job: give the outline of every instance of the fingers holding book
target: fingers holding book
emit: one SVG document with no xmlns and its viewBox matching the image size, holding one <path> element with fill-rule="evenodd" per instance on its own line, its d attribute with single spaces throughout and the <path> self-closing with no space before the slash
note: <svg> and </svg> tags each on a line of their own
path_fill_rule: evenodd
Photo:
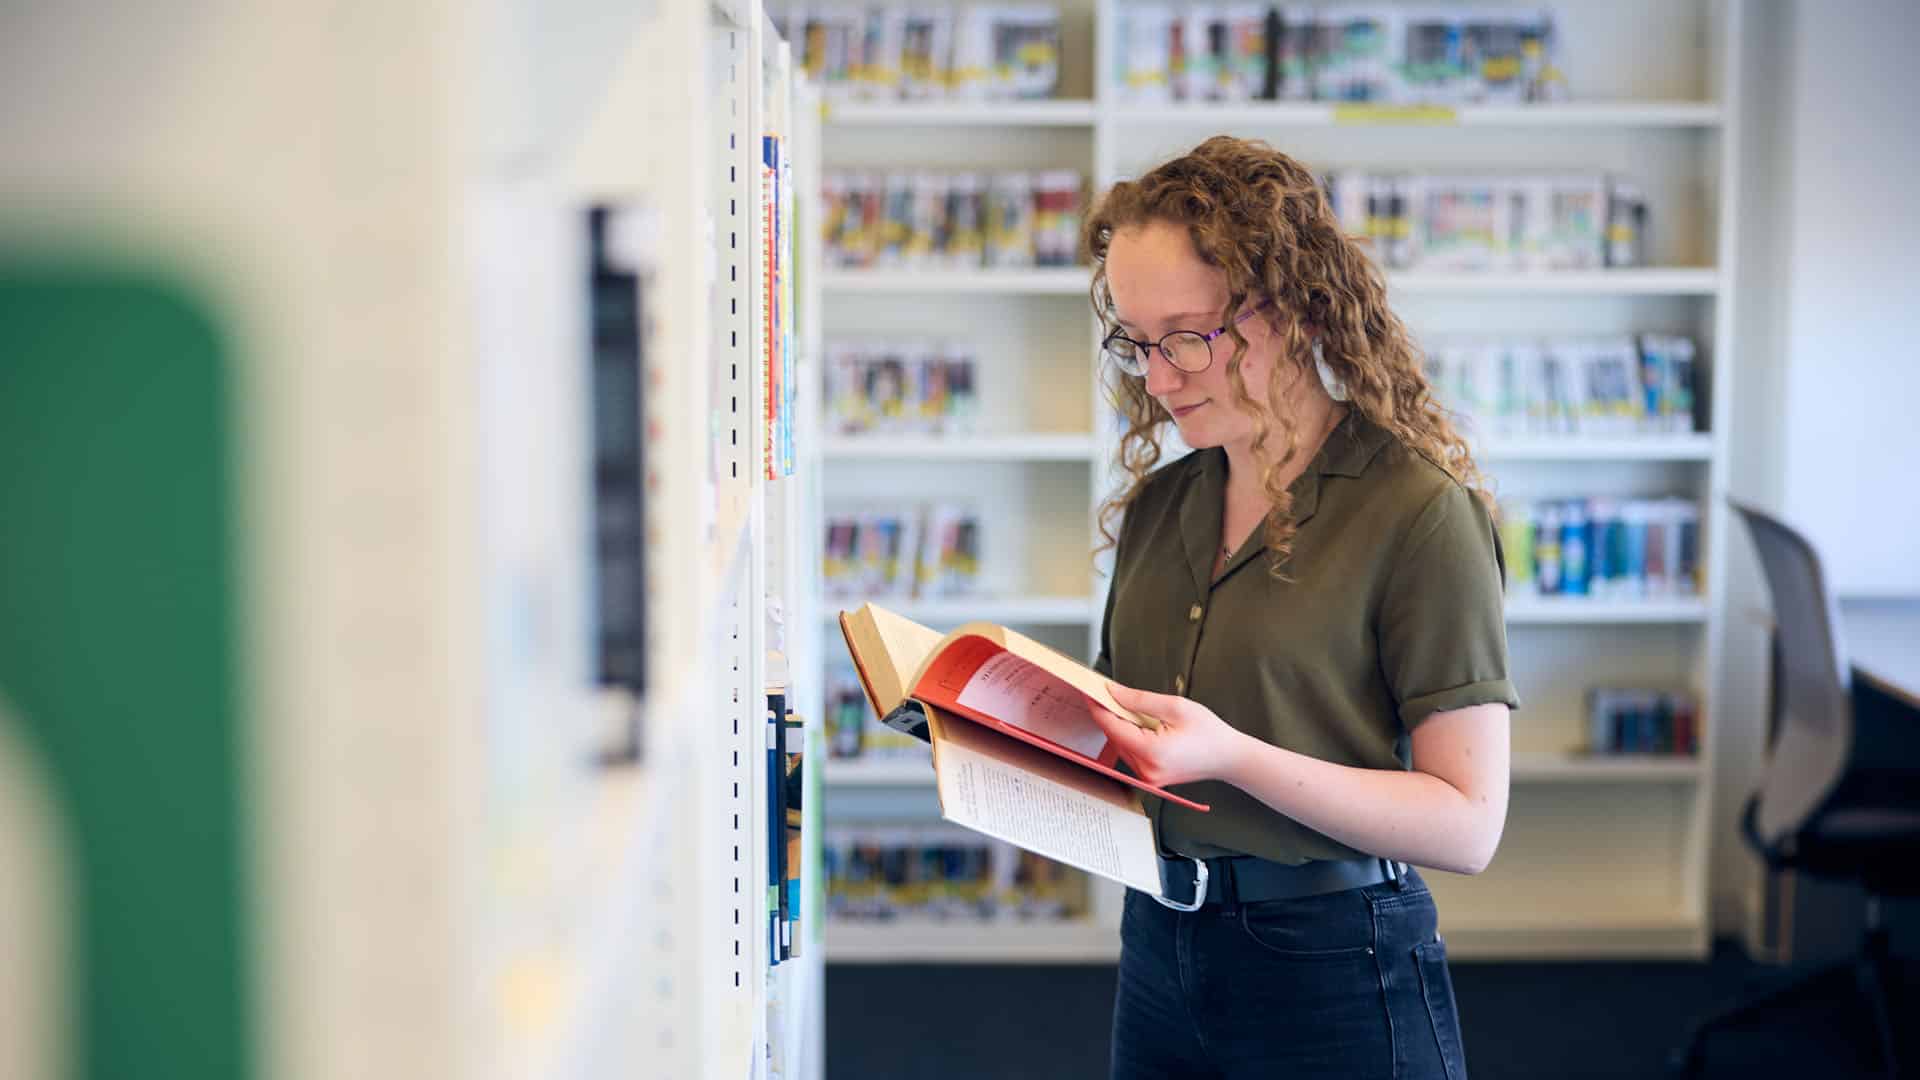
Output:
<svg viewBox="0 0 1920 1080">
<path fill-rule="evenodd" d="M 1153 785 L 1169 785 L 1223 777 L 1230 763 L 1243 752 L 1247 736 L 1231 727 L 1208 707 L 1188 698 L 1139 690 L 1109 681 L 1109 689 L 1119 706 L 1157 722 L 1157 731 L 1136 724 L 1095 703 L 1090 712 L 1139 778 Z"/>
</svg>

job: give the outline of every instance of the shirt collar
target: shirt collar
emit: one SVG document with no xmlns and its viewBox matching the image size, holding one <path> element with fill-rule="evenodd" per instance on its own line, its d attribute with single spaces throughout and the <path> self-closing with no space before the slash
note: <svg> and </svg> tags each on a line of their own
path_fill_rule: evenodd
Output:
<svg viewBox="0 0 1920 1080">
<path fill-rule="evenodd" d="M 1324 475 L 1359 476 L 1391 438 L 1389 433 L 1349 405 L 1347 414 L 1328 436 L 1309 471 L 1316 471 Z"/>
<path fill-rule="evenodd" d="M 1316 514 L 1324 476 L 1359 477 L 1390 438 L 1390 434 L 1349 406 L 1348 412 L 1329 434 L 1311 463 L 1290 486 L 1293 502 L 1291 516 L 1297 528 Z M 1225 450 L 1214 448 L 1199 453 L 1197 467 L 1189 477 L 1180 512 L 1181 536 L 1193 580 L 1202 593 L 1217 583 L 1212 577 L 1214 555 L 1221 545 L 1221 513 L 1227 470 Z M 1263 529 L 1256 532 L 1229 558 L 1219 580 L 1224 580 L 1265 550 Z"/>
</svg>

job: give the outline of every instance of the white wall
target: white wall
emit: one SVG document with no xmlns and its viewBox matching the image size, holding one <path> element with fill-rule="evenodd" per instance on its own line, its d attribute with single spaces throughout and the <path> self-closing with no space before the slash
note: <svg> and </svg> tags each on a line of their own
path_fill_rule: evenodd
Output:
<svg viewBox="0 0 1920 1080">
<path fill-rule="evenodd" d="M 1782 167 L 1791 173 L 1785 194 L 1785 360 L 1781 509 L 1810 532 L 1826 553 L 1837 592 L 1920 596 L 1920 441 L 1913 436 L 1920 381 L 1920 210 L 1913 202 L 1920 170 L 1920 119 L 1913 110 L 1920 84 L 1911 49 L 1920 41 L 1920 5 L 1907 0 L 1856 0 L 1843 4 L 1801 2 L 1793 4 L 1789 23 L 1798 68 L 1787 120 L 1792 135 Z"/>
<path fill-rule="evenodd" d="M 1793 0 L 1754 0 L 1748 7 L 1739 149 L 1741 247 L 1737 299 L 1739 380 L 1733 407 L 1731 494 L 1771 509 L 1809 531 L 1825 552 L 1838 592 L 1908 597 L 1920 612 L 1920 442 L 1913 417 L 1920 400 L 1920 209 L 1909 202 L 1920 167 L 1920 124 L 1910 107 L 1920 96 L 1920 76 L 1905 53 L 1920 37 L 1920 6 L 1905 0 L 1850 0 L 1846 5 Z M 1723 932 L 1751 931 L 1758 866 L 1737 835 L 1738 812 L 1756 781 L 1764 753 L 1766 682 L 1764 614 L 1770 603 L 1746 537 L 1731 537 L 1726 678 L 1720 689 L 1714 876 L 1715 924 Z"/>
</svg>

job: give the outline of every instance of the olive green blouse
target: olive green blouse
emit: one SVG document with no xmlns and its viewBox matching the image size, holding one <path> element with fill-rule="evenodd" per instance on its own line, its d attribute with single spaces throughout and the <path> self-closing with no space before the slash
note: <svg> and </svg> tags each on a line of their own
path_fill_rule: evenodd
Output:
<svg viewBox="0 0 1920 1080">
<path fill-rule="evenodd" d="M 1276 745 L 1324 760 L 1374 769 L 1410 769 L 1410 731 L 1432 713 L 1492 702 L 1519 705 L 1508 671 L 1503 600 L 1503 560 L 1496 529 L 1484 505 L 1436 464 L 1403 445 L 1352 409 L 1291 488 L 1297 530 L 1285 581 L 1273 578 L 1262 527 L 1232 554 L 1218 580 L 1209 580 L 1221 536 L 1227 464 L 1223 449 L 1199 450 L 1155 472 L 1127 511 L 1118 542 L 1096 669 L 1126 686 L 1186 696 L 1204 704 L 1236 728 Z M 1358 857 L 1360 853 L 1293 821 L 1224 781 L 1201 781 L 1173 789 L 1213 808 L 1205 814 L 1147 797 L 1165 850 L 1200 857 L 1249 854 L 1284 862 Z"/>
</svg>

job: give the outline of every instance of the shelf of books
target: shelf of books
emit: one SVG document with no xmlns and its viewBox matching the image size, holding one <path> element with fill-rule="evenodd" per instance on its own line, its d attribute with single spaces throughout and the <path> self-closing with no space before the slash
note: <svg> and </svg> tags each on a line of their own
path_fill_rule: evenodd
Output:
<svg viewBox="0 0 1920 1080">
<path fill-rule="evenodd" d="M 1723 116 L 1717 104 L 1694 102 L 1540 103 L 1511 105 L 1274 102 L 1243 104 L 1196 102 L 1112 106 L 1114 121 L 1128 125 L 1182 125 L 1195 131 L 1229 129 L 1258 133 L 1263 128 L 1397 126 L 1501 128 L 1600 129 L 1718 128 Z"/>
<path fill-rule="evenodd" d="M 1091 282 L 1085 271 L 1071 268 L 1032 269 L 941 269 L 929 267 L 888 271 L 877 269 L 830 270 L 825 273 L 824 288 L 830 293 L 907 294 L 947 294 L 964 293 L 1085 297 Z"/>
<path fill-rule="evenodd" d="M 968 126 L 1007 127 L 1092 127 L 1096 113 L 1093 101 L 1050 100 L 954 101 L 924 100 L 920 101 L 844 100 L 828 105 L 825 116 L 834 126 L 872 126 L 921 128 Z"/>
<path fill-rule="evenodd" d="M 900 614 L 936 629 L 949 629 L 969 621 L 986 621 L 1005 624 L 1082 626 L 1098 614 L 1092 608 L 1093 601 L 1088 596 L 1009 596 L 977 595 L 942 599 L 913 600 L 896 606 Z"/>
<path fill-rule="evenodd" d="M 1493 271 L 1394 270 L 1387 275 L 1390 294 L 1397 296 L 1431 294 L 1564 294 L 1609 296 L 1712 295 L 1720 289 L 1720 275 L 1711 268 L 1678 267 L 1641 269 Z M 967 293 L 1086 296 L 1091 282 L 1087 272 L 1077 269 L 948 270 L 907 266 L 896 270 L 866 269 L 827 271 L 824 287 L 834 293 L 905 294 L 920 293 Z"/>
<path fill-rule="evenodd" d="M 1443 911 L 1457 955 L 1700 955 L 1705 943 L 1713 730 L 1724 628 L 1726 433 L 1738 357 L 1732 319 L 1738 237 L 1730 207 L 1740 104 L 1733 87 L 1743 21 L 1741 0 L 1492 9 L 1476 5 L 1291 7 L 1071 0 L 1003 16 L 992 9 L 801 10 L 807 64 L 828 96 L 823 180 L 828 457 L 819 525 L 829 611 L 870 600 L 940 631 L 976 618 L 1006 624 L 1078 659 L 1091 657 L 1105 582 L 1092 568 L 1093 510 L 1113 480 L 1111 410 L 1101 398 L 1086 269 L 1071 238 L 1098 191 L 1218 132 L 1264 138 L 1319 171 L 1335 211 L 1383 269 L 1395 307 L 1422 341 L 1437 394 L 1457 415 L 1498 495 L 1508 568 L 1510 646 L 1524 707 L 1514 715 L 1516 806 L 1500 859 L 1484 876 L 1448 882 Z M 925 761 L 877 725 L 826 622 L 829 829 L 937 817 Z M 828 959 L 974 958 L 980 921 L 835 912 Z M 1078 931 L 1116 924 L 1118 889 L 1096 883 Z M 1658 812 L 1615 815 L 1593 802 L 1623 786 Z M 1591 899 L 1612 893 L 1616 878 L 1634 883 L 1618 919 Z M 959 58 L 995 44 L 1010 51 L 979 68 Z M 1012 933 L 992 955 L 1046 951 Z M 1632 694 L 1655 694 L 1665 705 L 1619 715 Z M 1571 880 L 1582 901 L 1560 909 L 1558 878 Z"/>
<path fill-rule="evenodd" d="M 945 462 L 985 461 L 1064 461 L 1092 463 L 1095 447 L 1091 436 L 1074 434 L 1016 433 L 981 432 L 968 435 L 915 436 L 867 435 L 827 439 L 822 454 L 833 461 L 878 460 Z"/>
<path fill-rule="evenodd" d="M 1513 271 L 1489 270 L 1415 270 L 1395 271 L 1388 273 L 1389 296 L 1462 293 L 1506 295 L 1557 294 L 1608 296 L 1712 295 L 1720 289 L 1720 276 L 1711 268 L 1674 267 L 1627 269 L 1552 269 Z"/>
<path fill-rule="evenodd" d="M 837 962 L 1112 962 L 1117 954 L 1118 893 L 1092 875 L 985 834 L 955 825 L 896 816 L 881 821 L 859 820 L 856 815 L 829 824 L 825 844 L 829 958 Z M 933 763 L 924 743 L 891 731 L 870 741 L 876 761 L 860 763 L 858 774 L 830 770 L 830 783 L 855 774 L 858 782 L 894 776 L 912 794 L 925 799 L 934 781 Z"/>
</svg>

